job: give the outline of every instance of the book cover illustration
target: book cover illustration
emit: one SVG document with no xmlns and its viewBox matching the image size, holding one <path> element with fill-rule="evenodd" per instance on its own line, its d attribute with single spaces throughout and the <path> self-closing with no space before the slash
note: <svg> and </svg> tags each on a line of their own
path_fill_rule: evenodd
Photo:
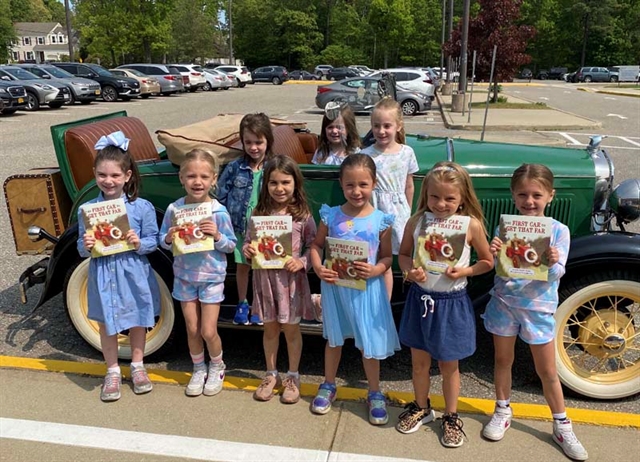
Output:
<svg viewBox="0 0 640 462">
<path fill-rule="evenodd" d="M 466 216 L 455 215 L 444 219 L 435 217 L 432 213 L 426 212 L 421 224 L 414 259 L 414 265 L 428 271 L 444 273 L 450 267 L 454 267 L 461 257 L 466 241 L 470 217 Z"/>
<path fill-rule="evenodd" d="M 513 278 L 548 281 L 548 261 L 546 252 L 550 245 L 552 219 L 548 217 L 533 217 L 514 215 L 502 215 L 500 219 L 499 232 L 499 237 L 502 241 L 502 246 L 498 256 L 496 272 L 499 276 Z"/>
<path fill-rule="evenodd" d="M 85 226 L 86 232 L 94 236 L 96 240 L 95 244 L 91 251 L 91 257 L 99 257 L 111 255 L 136 249 L 126 241 L 125 237 L 130 228 L 125 203 L 123 198 L 122 198 L 90 204 L 86 204 L 81 207 L 82 213 L 82 218 Z"/>
<path fill-rule="evenodd" d="M 251 220 L 249 231 L 252 245 L 256 251 L 256 255 L 252 259 L 252 269 L 283 269 L 285 264 L 292 257 L 293 225 L 292 216 L 253 216 Z"/>
<path fill-rule="evenodd" d="M 341 286 L 361 290 L 366 290 L 366 280 L 359 278 L 353 265 L 355 261 L 368 262 L 369 248 L 368 242 L 347 240 L 327 237 L 325 266 L 330 269 L 338 273 L 338 279 L 335 284 Z"/>
<path fill-rule="evenodd" d="M 203 203 L 187 204 L 175 208 L 172 220 L 174 226 L 178 227 L 178 230 L 173 233 L 173 256 L 206 251 L 214 250 L 214 237 L 203 233 L 199 226 L 200 222 L 206 219 L 211 219 L 212 215 L 212 202 L 201 202 Z"/>
</svg>

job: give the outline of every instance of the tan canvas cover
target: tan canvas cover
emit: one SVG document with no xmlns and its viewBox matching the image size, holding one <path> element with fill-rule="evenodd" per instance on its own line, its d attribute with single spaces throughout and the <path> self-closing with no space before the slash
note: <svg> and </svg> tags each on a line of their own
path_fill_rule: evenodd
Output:
<svg viewBox="0 0 640 462">
<path fill-rule="evenodd" d="M 213 118 L 190 125 L 174 129 L 160 130 L 155 131 L 160 143 L 165 146 L 169 160 L 175 164 L 180 165 L 186 153 L 196 148 L 206 149 L 214 153 L 221 164 L 226 164 L 242 156 L 243 152 L 240 143 L 239 126 L 244 114 L 220 114 Z M 270 118 L 272 125 L 279 125 L 286 124 L 298 127 L 302 124 L 281 119 Z"/>
</svg>

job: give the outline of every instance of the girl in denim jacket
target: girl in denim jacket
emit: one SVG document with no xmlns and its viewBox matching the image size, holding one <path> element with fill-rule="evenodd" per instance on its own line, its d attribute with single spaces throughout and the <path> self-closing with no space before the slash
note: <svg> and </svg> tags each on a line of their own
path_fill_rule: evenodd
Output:
<svg viewBox="0 0 640 462">
<path fill-rule="evenodd" d="M 248 222 L 257 203 L 262 181 L 264 163 L 272 157 L 272 148 L 274 141 L 270 120 L 264 113 L 246 114 L 241 121 L 239 130 L 244 152 L 243 157 L 228 164 L 221 175 L 217 185 L 216 196 L 219 202 L 226 207 L 231 217 L 233 226 L 238 242 L 243 242 Z M 233 320 L 234 324 L 247 325 L 251 324 L 262 325 L 262 321 L 258 315 L 250 315 L 250 310 L 247 300 L 247 295 L 250 266 L 241 251 L 241 246 L 237 246 L 234 255 L 236 266 L 236 278 L 239 303 Z"/>
</svg>

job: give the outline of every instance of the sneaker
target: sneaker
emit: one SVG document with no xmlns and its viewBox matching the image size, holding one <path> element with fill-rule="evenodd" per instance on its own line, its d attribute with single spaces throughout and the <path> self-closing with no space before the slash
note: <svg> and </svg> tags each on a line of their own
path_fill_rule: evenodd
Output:
<svg viewBox="0 0 640 462">
<path fill-rule="evenodd" d="M 121 376 L 119 373 L 111 372 L 106 374 L 101 390 L 100 399 L 105 402 L 117 401 L 121 396 Z"/>
<path fill-rule="evenodd" d="M 289 375 L 283 380 L 282 384 L 284 388 L 283 392 L 280 399 L 282 403 L 287 404 L 294 404 L 298 402 L 300 398 L 300 378 Z"/>
<path fill-rule="evenodd" d="M 484 426 L 482 433 L 483 436 L 488 439 L 493 441 L 497 441 L 501 440 L 508 429 L 510 428 L 513 412 L 511 407 L 503 407 L 496 405 L 495 408 L 494 413 L 489 423 Z"/>
<path fill-rule="evenodd" d="M 399 415 L 399 419 L 395 429 L 404 434 L 409 434 L 416 431 L 424 424 L 431 422 L 435 419 L 435 414 L 430 405 L 430 401 L 428 400 L 426 408 L 420 408 L 416 401 L 414 401 L 405 406 L 405 410 Z"/>
<path fill-rule="evenodd" d="M 206 368 L 202 367 L 203 368 L 194 368 L 191 378 L 186 388 L 185 392 L 187 396 L 198 396 L 202 394 L 204 389 L 205 382 L 207 377 L 207 372 Z"/>
<path fill-rule="evenodd" d="M 386 407 L 386 400 L 384 395 L 379 391 L 369 391 L 367 398 L 367 400 L 369 411 L 369 422 L 373 425 L 385 425 L 388 421 L 388 415 Z"/>
<path fill-rule="evenodd" d="M 335 401 L 337 392 L 336 385 L 334 384 L 330 384 L 325 382 L 320 385 L 317 393 L 311 405 L 311 411 L 316 414 L 320 414 L 322 415 L 326 414 L 330 411 L 333 401 Z"/>
<path fill-rule="evenodd" d="M 210 363 L 209 367 L 206 381 L 204 385 L 203 392 L 204 396 L 212 396 L 217 394 L 222 391 L 225 375 L 225 367 L 226 369 L 224 362 L 218 365 Z"/>
<path fill-rule="evenodd" d="M 552 436 L 554 441 L 558 444 L 569 458 L 576 460 L 587 460 L 588 454 L 586 450 L 579 441 L 573 431 L 571 422 L 568 418 L 562 421 L 554 420 L 553 423 L 553 432 Z"/>
<path fill-rule="evenodd" d="M 153 385 L 149 378 L 146 370 L 143 366 L 139 367 L 135 367 L 131 366 L 131 376 L 133 384 L 133 390 L 135 394 L 143 394 L 152 391 Z"/>
<path fill-rule="evenodd" d="M 259 315 L 253 314 L 252 314 L 249 319 L 249 323 L 252 325 L 254 325 L 263 326 L 264 324 L 263 320 L 261 319 Z"/>
<path fill-rule="evenodd" d="M 238 304 L 236 308 L 236 312 L 233 319 L 233 325 L 249 325 L 249 315 L 250 309 L 248 303 L 244 301 Z"/>
<path fill-rule="evenodd" d="M 463 427 L 463 423 L 457 413 L 445 413 L 442 418 L 442 426 L 443 434 L 441 438 L 441 442 L 445 447 L 456 448 L 463 445 L 463 436 L 466 437 L 466 435 L 462 429 Z"/>
<path fill-rule="evenodd" d="M 257 389 L 254 393 L 254 399 L 261 401 L 268 401 L 275 396 L 274 389 L 282 387 L 282 382 L 279 376 L 275 376 L 271 374 L 267 374 Z"/>
</svg>

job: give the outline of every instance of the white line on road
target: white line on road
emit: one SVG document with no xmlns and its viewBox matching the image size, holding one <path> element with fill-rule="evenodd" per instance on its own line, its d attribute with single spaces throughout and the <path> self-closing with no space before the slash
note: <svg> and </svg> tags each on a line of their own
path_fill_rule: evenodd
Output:
<svg viewBox="0 0 640 462">
<path fill-rule="evenodd" d="M 558 134 L 559 134 L 566 139 L 573 145 L 581 145 L 581 143 L 577 140 L 566 133 L 562 132 L 558 132 Z"/>
<path fill-rule="evenodd" d="M 617 114 L 614 114 L 610 113 L 611 114 L 607 114 L 607 117 L 617 117 L 621 119 L 627 119 L 627 117 Z"/>
<path fill-rule="evenodd" d="M 544 100 L 549 100 L 549 98 L 547 97 L 539 97 L 539 99 Z"/>
<path fill-rule="evenodd" d="M 5 438 L 69 446 L 75 446 L 172 457 L 210 461 L 229 462 L 249 461 L 254 460 L 279 462 L 285 460 L 324 462 L 414 462 L 416 460 L 318 450 L 235 442 L 219 440 L 119 430 L 105 428 L 6 418 L 0 418 L 0 438 Z"/>
<path fill-rule="evenodd" d="M 636 146 L 640 147 L 640 143 L 633 141 L 627 137 L 620 137 L 618 138 L 629 143 Z"/>
<path fill-rule="evenodd" d="M 612 97 L 606 97 L 603 99 L 608 100 L 616 100 L 616 98 Z"/>
</svg>

